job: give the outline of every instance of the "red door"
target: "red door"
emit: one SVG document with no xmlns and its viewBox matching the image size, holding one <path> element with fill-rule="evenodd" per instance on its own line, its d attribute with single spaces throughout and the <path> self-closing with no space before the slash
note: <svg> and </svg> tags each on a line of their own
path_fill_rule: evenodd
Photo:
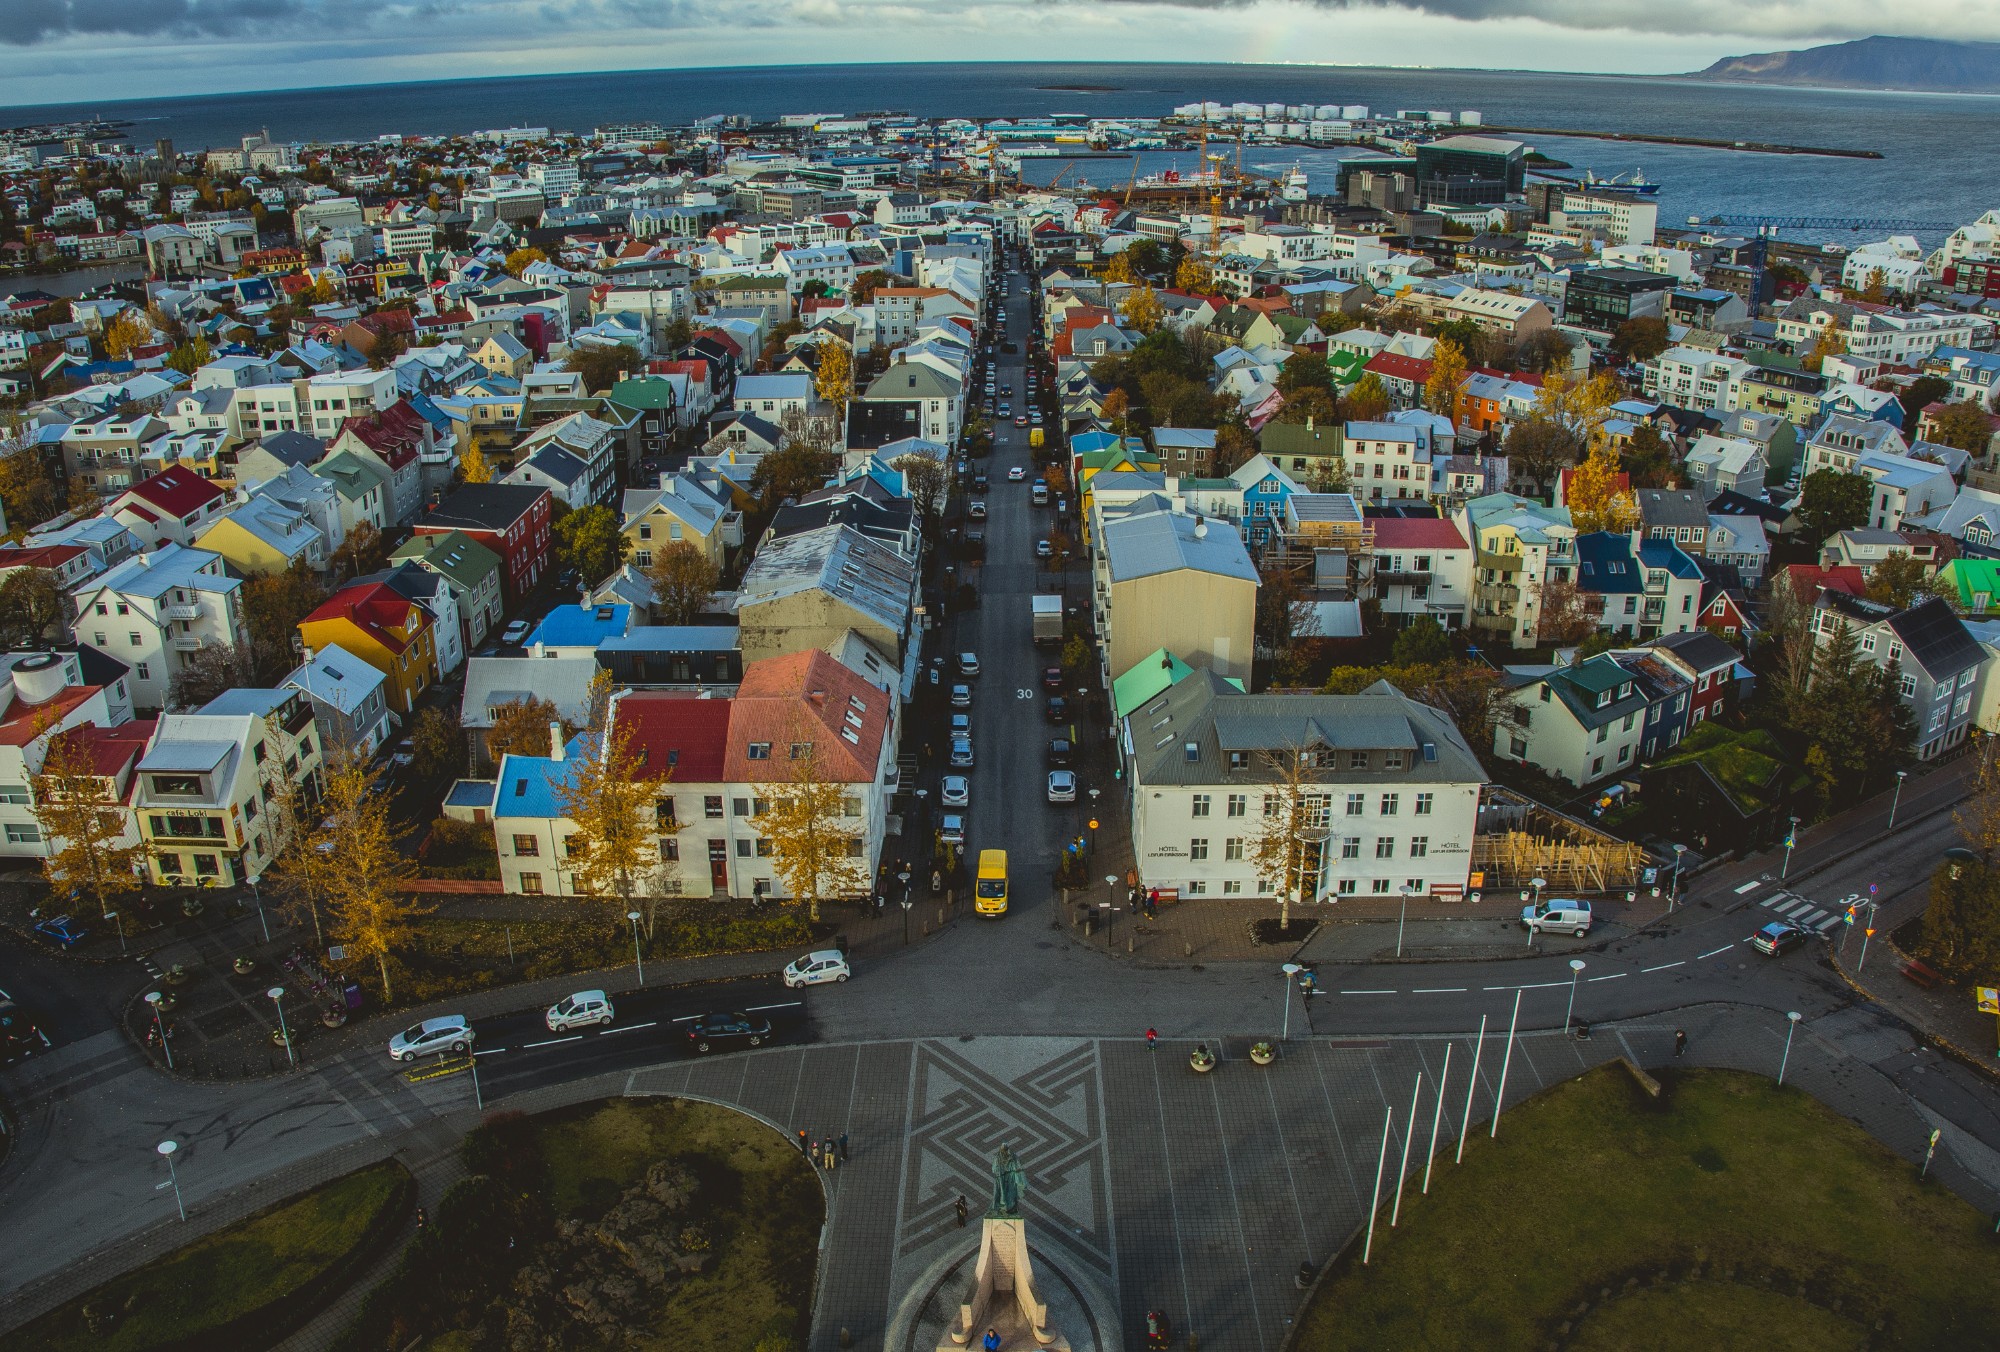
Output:
<svg viewBox="0 0 2000 1352">
<path fill-rule="evenodd" d="M 710 867 L 712 893 L 719 895 L 727 895 L 729 888 L 727 854 L 727 841 L 711 839 L 708 843 L 708 856 Z"/>
</svg>

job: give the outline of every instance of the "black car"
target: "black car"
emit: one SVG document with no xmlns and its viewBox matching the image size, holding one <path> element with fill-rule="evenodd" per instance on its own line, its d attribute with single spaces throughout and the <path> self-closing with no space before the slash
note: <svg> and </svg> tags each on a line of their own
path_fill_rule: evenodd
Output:
<svg viewBox="0 0 2000 1352">
<path fill-rule="evenodd" d="M 1041 682 L 1046 689 L 1061 689 L 1064 679 L 1063 669 L 1059 666 L 1052 666 L 1044 669 Z"/>
<path fill-rule="evenodd" d="M 1067 700 L 1061 696 L 1053 696 L 1048 700 L 1046 712 L 1048 721 L 1053 724 L 1062 724 L 1068 721 Z"/>
<path fill-rule="evenodd" d="M 756 1047 L 770 1040 L 772 1030 L 769 1021 L 741 1012 L 702 1015 L 688 1024 L 687 1035 L 689 1050 L 696 1054 L 730 1050 L 741 1046 Z"/>
<path fill-rule="evenodd" d="M 989 486 L 989 477 L 987 473 L 981 472 L 975 475 L 973 479 L 973 486 L 975 491 L 985 492 Z"/>
<path fill-rule="evenodd" d="M 1050 741 L 1047 756 L 1047 765 L 1052 768 L 1067 768 L 1071 767 L 1074 748 L 1068 739 L 1058 737 Z"/>
<path fill-rule="evenodd" d="M 0 991 L 0 1065 L 10 1065 L 50 1048 L 50 1041 L 27 1012 L 18 1005 L 5 991 Z"/>
</svg>

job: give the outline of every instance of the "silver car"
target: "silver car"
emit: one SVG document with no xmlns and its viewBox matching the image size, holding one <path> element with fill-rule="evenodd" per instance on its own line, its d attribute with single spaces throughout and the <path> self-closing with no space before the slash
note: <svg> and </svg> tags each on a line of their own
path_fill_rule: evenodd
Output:
<svg viewBox="0 0 2000 1352">
<path fill-rule="evenodd" d="M 462 1053 L 468 1050 L 474 1040 L 474 1032 L 463 1015 L 450 1015 L 425 1020 L 393 1036 L 388 1043 L 388 1053 L 397 1062 L 407 1062 L 421 1055 L 448 1051 Z"/>
<path fill-rule="evenodd" d="M 949 762 L 953 767 L 970 768 L 975 764 L 972 740 L 965 736 L 952 739 Z"/>
<path fill-rule="evenodd" d="M 603 990 L 590 990 L 571 994 L 550 1007 L 545 1014 L 545 1025 L 551 1032 L 562 1032 L 574 1028 L 609 1025 L 615 1017 L 614 1006 Z"/>
<path fill-rule="evenodd" d="M 947 775 L 942 778 L 941 803 L 948 807 L 969 807 L 969 779 L 962 775 Z"/>
<path fill-rule="evenodd" d="M 1072 803 L 1076 801 L 1077 791 L 1077 780 L 1074 772 L 1066 769 L 1060 769 L 1049 772 L 1047 779 L 1047 798 L 1050 803 Z"/>
</svg>

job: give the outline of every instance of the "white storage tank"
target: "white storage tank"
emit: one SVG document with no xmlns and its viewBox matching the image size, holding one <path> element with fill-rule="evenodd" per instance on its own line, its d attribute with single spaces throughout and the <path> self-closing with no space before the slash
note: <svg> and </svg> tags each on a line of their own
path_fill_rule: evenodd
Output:
<svg viewBox="0 0 2000 1352">
<path fill-rule="evenodd" d="M 1342 119 L 1351 120 L 1364 120 L 1370 117 L 1370 111 L 1368 105 L 1342 105 L 1339 115 Z"/>
<path fill-rule="evenodd" d="M 35 653 L 21 659 L 12 667 L 12 686 L 25 703 L 41 704 L 60 694 L 67 684 L 62 658 L 52 653 Z"/>
<path fill-rule="evenodd" d="M 1262 106 L 1263 116 L 1268 120 L 1282 120 L 1286 115 L 1286 106 L 1282 103 L 1267 103 Z"/>
<path fill-rule="evenodd" d="M 1308 124 L 1304 122 L 1294 121 L 1286 124 L 1285 136 L 1295 139 L 1304 139 L 1308 133 Z"/>
<path fill-rule="evenodd" d="M 1464 126 L 1478 126 L 1483 124 L 1483 114 L 1478 111 L 1469 110 L 1460 112 L 1459 121 Z"/>
<path fill-rule="evenodd" d="M 1285 133 L 1285 124 L 1280 121 L 1265 121 L 1262 128 L 1264 135 L 1270 137 L 1282 137 Z"/>
<path fill-rule="evenodd" d="M 1222 117 L 1225 110 L 1224 105 L 1216 101 L 1204 101 L 1202 107 L 1204 116 L 1213 119 Z"/>
</svg>

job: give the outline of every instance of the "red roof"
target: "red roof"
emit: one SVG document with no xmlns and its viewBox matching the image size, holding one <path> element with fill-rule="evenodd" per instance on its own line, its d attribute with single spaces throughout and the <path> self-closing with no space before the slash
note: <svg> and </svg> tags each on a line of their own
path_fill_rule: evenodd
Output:
<svg viewBox="0 0 2000 1352">
<path fill-rule="evenodd" d="M 186 516 L 227 495 L 216 485 L 189 469 L 173 466 L 132 486 L 114 502 L 112 511 L 129 504 L 127 500 L 135 498 L 176 519 Z"/>
<path fill-rule="evenodd" d="M 732 701 L 726 698 L 703 698 L 690 691 L 634 691 L 618 697 L 615 707 L 615 729 L 629 735 L 631 750 L 640 757 L 648 774 L 670 773 L 675 783 L 723 783 Z"/>
<path fill-rule="evenodd" d="M 401 470 L 416 459 L 422 447 L 426 422 L 404 398 L 380 413 L 362 417 L 350 417 L 342 423 L 341 434 L 350 433 L 383 460 L 393 470 Z"/>
<path fill-rule="evenodd" d="M 109 727 L 92 724 L 76 727 L 58 735 L 65 744 L 80 743 L 88 748 L 96 774 L 115 778 L 143 754 L 157 727 L 157 720 L 132 720 L 125 723 Z M 102 687 L 84 687 L 86 691 Z"/>
<path fill-rule="evenodd" d="M 694 360 L 672 360 L 654 359 L 648 362 L 648 373 L 659 375 L 683 375 L 695 382 L 706 382 L 709 373 L 707 363 Z"/>
<path fill-rule="evenodd" d="M 401 653 L 421 631 L 426 623 L 422 608 L 383 583 L 362 583 L 350 586 L 337 593 L 309 615 L 302 623 L 345 618 L 394 653 Z M 418 619 L 410 639 L 399 637 L 395 630 L 403 628 L 414 612 Z"/>
<path fill-rule="evenodd" d="M 1428 360 L 1384 352 L 1378 354 L 1365 364 L 1364 369 L 1383 377 L 1398 378 L 1421 385 L 1428 380 L 1433 364 Z"/>
<path fill-rule="evenodd" d="M 1856 596 L 1864 596 L 1866 592 L 1866 580 L 1861 568 L 1853 565 L 1826 567 L 1808 564 L 1792 564 L 1785 567 L 1786 577 L 1799 600 L 1812 603 L 1822 591 L 1834 591 Z"/>
<path fill-rule="evenodd" d="M 0 546 L 0 570 L 11 570 L 21 568 L 57 569 L 88 552 L 84 547 L 76 545 L 51 545 L 47 546 Z"/>
<path fill-rule="evenodd" d="M 38 703 L 30 703 L 19 698 L 14 699 L 0 718 L 0 745 L 25 746 L 40 738 L 51 725 L 59 721 L 101 689 L 98 685 L 66 686 L 49 699 Z"/>
<path fill-rule="evenodd" d="M 1452 521 L 1439 518 L 1401 517 L 1382 517 L 1371 519 L 1377 549 L 1468 549 L 1467 541 Z"/>
<path fill-rule="evenodd" d="M 891 719 L 892 697 L 822 651 L 815 649 L 759 661 L 747 667 L 731 706 L 724 775 L 729 782 L 788 782 L 793 778 L 788 749 L 793 742 L 812 741 L 821 760 L 821 772 L 829 781 L 872 783 Z M 770 743 L 769 759 L 750 760 L 748 752 L 753 743 Z"/>
</svg>

